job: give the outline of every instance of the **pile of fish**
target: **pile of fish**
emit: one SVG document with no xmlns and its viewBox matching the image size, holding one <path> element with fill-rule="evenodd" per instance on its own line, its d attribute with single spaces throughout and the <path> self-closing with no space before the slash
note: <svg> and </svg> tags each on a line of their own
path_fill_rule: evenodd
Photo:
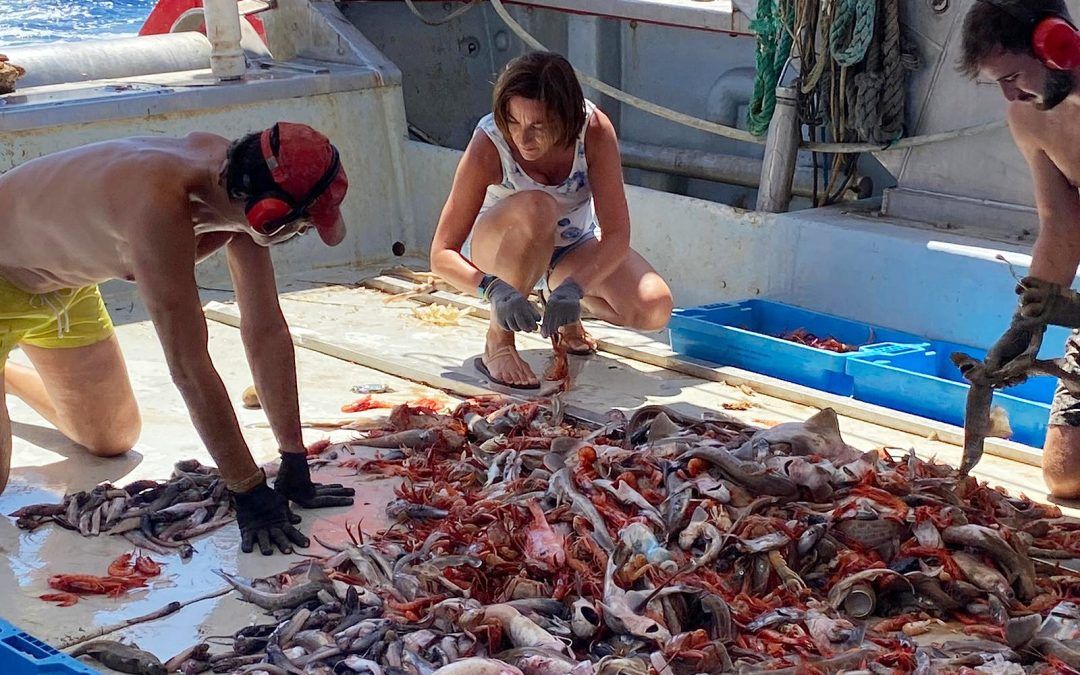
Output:
<svg viewBox="0 0 1080 675">
<path fill-rule="evenodd" d="M 244 599 L 265 609 L 272 620 L 236 631 L 230 651 L 213 654 L 205 643 L 185 651 L 166 664 L 188 675 L 203 672 L 323 675 L 342 673 L 444 675 L 680 674 L 734 672 L 811 673 L 1079 672 L 1080 668 L 1080 578 L 1033 559 L 1080 557 L 1080 520 L 1061 516 L 1059 509 L 987 487 L 943 464 L 919 459 L 912 453 L 856 450 L 842 441 L 833 411 L 825 410 L 806 421 L 759 429 L 719 413 L 703 421 L 650 405 L 628 418 L 615 412 L 602 428 L 587 429 L 564 420 L 560 402 L 512 404 L 486 399 L 467 401 L 448 416 L 406 406 L 394 409 L 389 426 L 353 444 L 383 449 L 375 459 L 360 460 L 341 445 L 329 446 L 313 463 L 355 467 L 361 475 L 401 477 L 396 499 L 386 507 L 394 525 L 374 534 L 360 532 L 334 554 L 268 579 L 249 581 L 221 573 Z"/>
<path fill-rule="evenodd" d="M 204 466 L 194 459 L 176 463 L 171 479 L 164 481 L 143 480 L 118 488 L 106 482 L 91 490 L 66 495 L 62 502 L 55 504 L 39 504 L 23 507 L 12 513 L 18 527 L 31 531 L 50 522 L 87 536 L 97 536 L 102 533 L 122 536 L 139 549 L 165 554 L 175 551 L 183 558 L 189 558 L 194 551 L 188 540 L 215 530 L 235 519 L 229 495 L 216 469 Z"/>
</svg>

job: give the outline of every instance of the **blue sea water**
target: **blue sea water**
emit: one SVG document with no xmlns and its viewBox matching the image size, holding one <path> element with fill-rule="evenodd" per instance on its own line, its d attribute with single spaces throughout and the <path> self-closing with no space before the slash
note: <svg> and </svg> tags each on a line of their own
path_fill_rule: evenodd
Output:
<svg viewBox="0 0 1080 675">
<path fill-rule="evenodd" d="M 135 36 L 157 1 L 155 0 L 0 0 L 0 54 L 7 47 L 33 43 L 66 42 L 113 37 Z"/>
</svg>

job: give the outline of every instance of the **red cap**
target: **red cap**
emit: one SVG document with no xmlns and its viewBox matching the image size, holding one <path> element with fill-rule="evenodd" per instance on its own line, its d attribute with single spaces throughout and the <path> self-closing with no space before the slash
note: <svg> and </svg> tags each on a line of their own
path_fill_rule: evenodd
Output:
<svg viewBox="0 0 1080 675">
<path fill-rule="evenodd" d="M 334 164 L 337 152 L 326 136 L 307 125 L 287 122 L 280 122 L 262 133 L 261 142 L 263 153 L 274 179 L 280 188 L 298 202 L 305 200 Z M 339 164 L 339 168 L 327 187 L 310 205 L 308 212 L 322 240 L 327 244 L 333 246 L 341 242 L 345 235 L 345 226 L 340 213 L 340 207 L 348 188 L 348 180 L 343 166 Z"/>
</svg>

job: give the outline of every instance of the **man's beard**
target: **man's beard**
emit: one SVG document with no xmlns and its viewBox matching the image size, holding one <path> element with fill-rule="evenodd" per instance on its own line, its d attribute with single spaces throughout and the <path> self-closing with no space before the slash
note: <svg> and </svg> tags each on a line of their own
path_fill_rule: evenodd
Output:
<svg viewBox="0 0 1080 675">
<path fill-rule="evenodd" d="M 1041 100 L 1034 105 L 1039 111 L 1048 111 L 1060 104 L 1073 92 L 1076 82 L 1072 72 L 1054 69 L 1049 69 Z"/>
</svg>

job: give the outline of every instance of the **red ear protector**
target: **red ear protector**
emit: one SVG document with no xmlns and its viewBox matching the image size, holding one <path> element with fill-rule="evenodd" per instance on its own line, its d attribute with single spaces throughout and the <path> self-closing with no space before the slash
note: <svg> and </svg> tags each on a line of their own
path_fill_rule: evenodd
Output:
<svg viewBox="0 0 1080 675">
<path fill-rule="evenodd" d="M 978 0 L 991 5 L 1005 12 L 1020 22 L 1031 25 L 1033 50 L 1037 58 L 1047 67 L 1059 70 L 1069 70 L 1080 67 L 1080 32 L 1064 17 L 1054 14 L 1042 14 L 1025 11 L 1021 0 Z"/>
<path fill-rule="evenodd" d="M 332 147 L 332 161 L 322 176 L 303 198 L 298 201 L 282 189 L 270 190 L 248 200 L 245 206 L 245 214 L 250 225 L 256 232 L 268 237 L 284 234 L 287 227 L 293 225 L 294 231 L 299 229 L 308 209 L 329 187 L 337 176 L 340 166 L 338 151 Z M 277 124 L 273 128 L 263 133 L 262 144 L 264 156 L 275 182 L 280 183 L 284 173 L 280 168 L 276 158 L 277 138 Z"/>
</svg>

